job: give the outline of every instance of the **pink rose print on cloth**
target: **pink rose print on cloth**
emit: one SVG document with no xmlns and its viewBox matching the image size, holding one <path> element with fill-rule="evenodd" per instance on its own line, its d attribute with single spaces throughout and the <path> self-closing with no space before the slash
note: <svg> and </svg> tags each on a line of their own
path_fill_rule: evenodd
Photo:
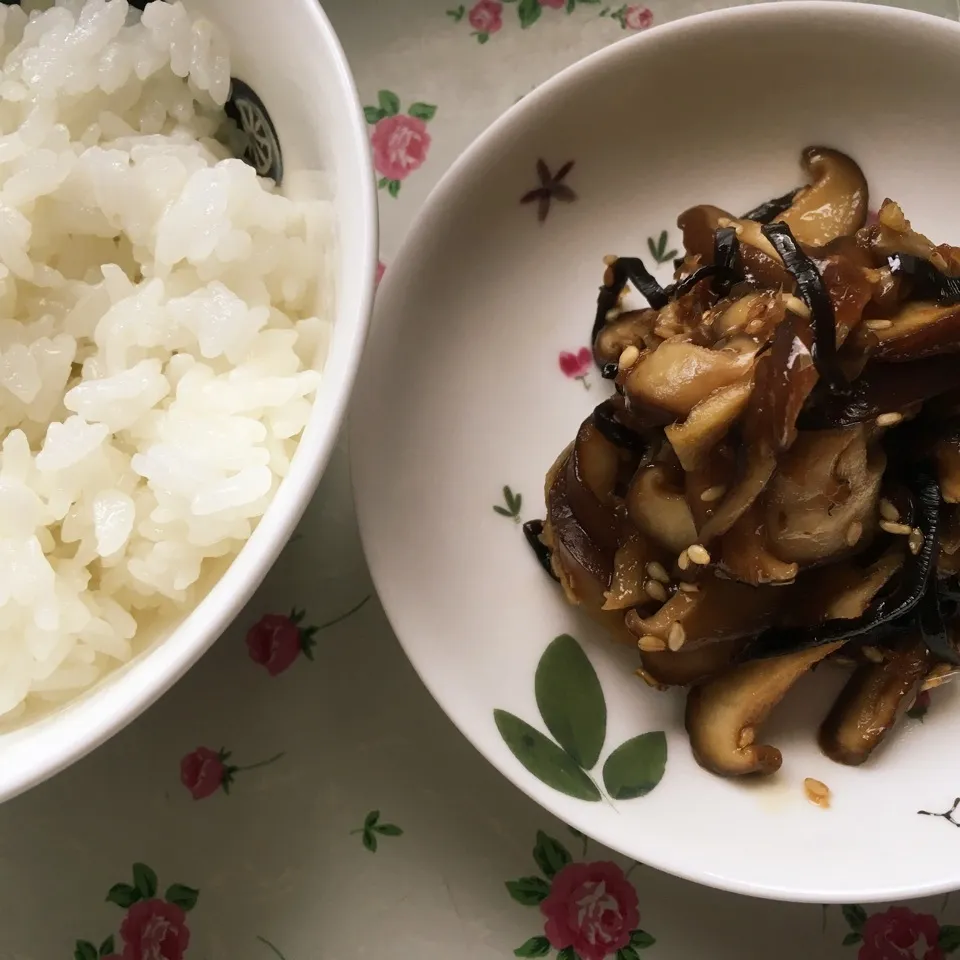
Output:
<svg viewBox="0 0 960 960">
<path fill-rule="evenodd" d="M 498 0 L 480 0 L 471 7 L 462 4 L 446 10 L 446 16 L 456 23 L 466 20 L 473 29 L 470 35 L 481 44 L 486 44 L 494 34 L 500 31 L 503 25 L 503 3 Z M 541 19 L 544 9 L 563 11 L 568 15 L 573 14 L 581 5 L 591 10 L 591 16 L 601 0 L 504 0 L 515 8 L 520 29 L 528 29 Z M 605 6 L 594 15 L 617 20 L 623 29 L 640 30 L 646 29 L 653 24 L 653 14 L 648 8 L 638 5 L 623 5 L 618 8 Z"/>
<path fill-rule="evenodd" d="M 620 24 L 621 28 L 636 31 L 646 30 L 652 26 L 654 21 L 654 15 L 649 8 L 639 5 L 623 5 L 618 8 L 608 10 L 599 14 L 615 20 Z"/>
<path fill-rule="evenodd" d="M 263 666 L 271 676 L 275 677 L 289 668 L 302 653 L 309 660 L 313 660 L 313 651 L 317 634 L 340 623 L 359 611 L 370 600 L 369 595 L 345 613 L 319 626 L 304 626 L 305 611 L 293 609 L 289 615 L 267 613 L 247 632 L 246 641 L 250 658 L 256 663 Z"/>
<path fill-rule="evenodd" d="M 196 800 L 208 798 L 221 789 L 228 794 L 237 773 L 249 771 L 272 764 L 284 756 L 282 752 L 266 760 L 243 766 L 228 764 L 231 753 L 224 749 L 216 751 L 206 747 L 199 747 L 182 758 L 180 768 L 181 782 Z"/>
<path fill-rule="evenodd" d="M 371 143 L 376 170 L 382 175 L 378 183 L 379 189 L 386 189 L 391 197 L 397 197 L 403 181 L 425 162 L 432 141 L 426 124 L 433 119 L 437 110 L 437 106 L 421 102 L 414 102 L 405 113 L 401 113 L 401 101 L 393 91 L 381 90 L 378 94 L 378 106 L 364 106 L 364 112 L 367 123 L 373 127 Z"/>
<path fill-rule="evenodd" d="M 124 943 L 123 960 L 182 960 L 190 939 L 190 932 L 186 924 L 186 914 L 179 906 L 156 899 L 139 901 L 131 907 L 120 928 L 120 933 Z"/>
<path fill-rule="evenodd" d="M 575 353 L 561 351 L 558 357 L 558 363 L 561 371 L 569 378 L 580 381 L 586 390 L 591 388 L 588 377 L 593 365 L 593 356 L 591 350 L 587 347 L 582 347 Z"/>
<path fill-rule="evenodd" d="M 501 30 L 502 26 L 502 15 L 503 5 L 497 0 L 480 0 L 469 10 L 468 21 L 474 29 L 473 35 L 481 45 L 486 43 L 491 35 Z"/>
<path fill-rule="evenodd" d="M 506 883 L 507 891 L 514 900 L 525 906 L 538 906 L 545 919 L 543 935 L 532 937 L 514 951 L 517 957 L 543 957 L 556 950 L 558 960 L 603 960 L 612 956 L 620 960 L 639 960 L 639 952 L 655 944 L 655 938 L 639 928 L 639 910 L 636 890 L 618 865 L 609 861 L 575 862 L 567 849 L 557 840 L 540 831 L 532 854 L 543 875 L 526 876 Z"/>
<path fill-rule="evenodd" d="M 856 960 L 943 960 L 960 946 L 960 926 L 941 925 L 933 915 L 917 913 L 904 906 L 893 906 L 885 911 L 868 915 L 861 905 L 847 905 L 842 908 L 844 917 L 851 929 L 842 942 L 847 946 L 861 944 Z"/>
<path fill-rule="evenodd" d="M 187 922 L 187 914 L 196 906 L 199 896 L 198 890 L 179 883 L 171 884 L 160 897 L 157 873 L 145 863 L 134 863 L 132 869 L 132 883 L 116 883 L 108 892 L 106 900 L 127 911 L 119 927 L 119 950 L 116 936 L 111 934 L 97 946 L 90 940 L 76 940 L 74 950 L 74 960 L 183 960 L 190 942 L 190 932 Z"/>
</svg>

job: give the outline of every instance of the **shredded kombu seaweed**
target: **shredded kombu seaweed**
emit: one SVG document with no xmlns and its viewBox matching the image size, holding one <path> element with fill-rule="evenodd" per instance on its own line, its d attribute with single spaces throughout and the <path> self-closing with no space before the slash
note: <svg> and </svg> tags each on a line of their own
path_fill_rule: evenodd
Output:
<svg viewBox="0 0 960 960">
<path fill-rule="evenodd" d="M 923 541 L 917 556 L 910 553 L 906 557 L 899 584 L 893 593 L 875 600 L 862 616 L 850 619 L 835 619 L 807 627 L 766 629 L 750 642 L 741 656 L 742 661 L 778 656 L 842 640 L 877 638 L 879 634 L 897 633 L 918 626 L 925 642 L 936 656 L 956 663 L 960 662 L 942 626 L 942 614 L 939 608 L 935 568 L 939 546 L 939 515 L 941 498 L 939 485 L 928 464 L 915 466 L 909 485 L 915 501 Z M 921 606 L 928 592 L 933 596 L 932 604 Z"/>
<path fill-rule="evenodd" d="M 837 353 L 835 315 L 832 302 L 817 266 L 803 251 L 786 224 L 778 222 L 762 226 L 761 229 L 783 261 L 785 267 L 795 280 L 800 297 L 810 310 L 814 340 L 812 353 L 818 374 L 831 392 L 838 393 L 848 389 L 848 383 L 839 364 Z"/>
<path fill-rule="evenodd" d="M 767 224 L 786 211 L 793 203 L 795 198 L 802 188 L 797 188 L 792 191 L 779 197 L 771 199 L 759 205 L 743 215 L 740 219 L 756 221 L 761 224 Z"/>
<path fill-rule="evenodd" d="M 522 529 L 524 536 L 531 548 L 537 560 L 550 577 L 559 583 L 559 578 L 553 570 L 550 551 L 540 538 L 544 528 L 543 520 L 535 519 L 524 523 Z"/>
<path fill-rule="evenodd" d="M 887 258 L 892 274 L 910 279 L 910 298 L 914 300 L 934 301 L 941 306 L 948 306 L 960 303 L 960 278 L 948 276 L 927 260 L 906 253 L 897 253 Z"/>
<path fill-rule="evenodd" d="M 592 417 L 594 425 L 600 434 L 612 444 L 635 453 L 644 454 L 649 447 L 649 442 L 640 434 L 626 426 L 617 419 L 615 406 L 613 400 L 606 400 L 597 406 L 594 411 Z"/>
</svg>

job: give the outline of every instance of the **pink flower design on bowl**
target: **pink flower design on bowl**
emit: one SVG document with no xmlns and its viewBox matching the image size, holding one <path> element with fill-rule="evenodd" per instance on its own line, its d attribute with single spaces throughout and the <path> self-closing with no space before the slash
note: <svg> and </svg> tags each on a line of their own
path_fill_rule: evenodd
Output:
<svg viewBox="0 0 960 960">
<path fill-rule="evenodd" d="M 561 351 L 558 357 L 558 363 L 561 370 L 568 378 L 579 380 L 587 390 L 590 385 L 587 378 L 592 368 L 593 357 L 591 350 L 587 347 L 582 347 L 575 353 Z"/>
</svg>

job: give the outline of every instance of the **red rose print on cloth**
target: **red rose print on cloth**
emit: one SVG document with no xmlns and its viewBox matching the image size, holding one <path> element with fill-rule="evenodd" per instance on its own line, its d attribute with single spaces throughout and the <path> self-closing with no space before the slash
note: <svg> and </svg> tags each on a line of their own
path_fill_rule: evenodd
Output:
<svg viewBox="0 0 960 960">
<path fill-rule="evenodd" d="M 502 15 L 503 5 L 497 0 L 480 0 L 469 10 L 468 21 L 474 29 L 474 35 L 479 43 L 486 43 L 491 35 L 501 30 L 502 26 Z"/>
<path fill-rule="evenodd" d="M 549 896 L 539 906 L 546 919 L 545 935 L 555 949 L 572 948 L 584 960 L 603 960 L 629 944 L 632 933 L 639 921 L 638 901 L 636 891 L 619 866 L 611 862 L 569 863 L 554 877 Z"/>
<path fill-rule="evenodd" d="M 157 899 L 139 901 L 131 907 L 120 928 L 120 934 L 124 943 L 123 960 L 182 960 L 190 941 L 190 932 L 186 924 L 186 914 L 180 906 Z"/>
<path fill-rule="evenodd" d="M 654 944 L 656 939 L 638 926 L 640 917 L 636 890 L 620 867 L 611 861 L 575 862 L 567 849 L 557 840 L 540 831 L 532 855 L 543 874 L 506 882 L 507 891 L 514 900 L 526 906 L 538 906 L 545 919 L 543 935 L 533 936 L 513 952 L 519 957 L 542 957 L 555 949 L 559 960 L 639 960 L 639 952 Z"/>
<path fill-rule="evenodd" d="M 264 667 L 271 676 L 275 677 L 289 668 L 302 653 L 308 660 L 313 660 L 313 652 L 317 634 L 345 620 L 360 610 L 370 600 L 369 595 L 345 613 L 319 626 L 304 626 L 305 611 L 293 609 L 289 615 L 268 613 L 261 617 L 247 633 L 246 643 L 250 657 L 254 662 Z"/>
<path fill-rule="evenodd" d="M 228 795 L 237 772 L 245 772 L 272 764 L 284 756 L 282 752 L 268 759 L 253 764 L 241 766 L 226 763 L 231 756 L 231 752 L 223 749 L 217 751 L 204 747 L 199 747 L 182 758 L 180 768 L 181 782 L 196 800 L 208 798 L 221 789 Z"/>
<path fill-rule="evenodd" d="M 400 99 L 393 91 L 381 90 L 378 94 L 378 106 L 364 106 L 364 113 L 368 124 L 372 126 L 371 145 L 376 169 L 382 175 L 378 183 L 379 189 L 386 189 L 391 196 L 397 197 L 403 181 L 425 162 L 432 141 L 426 124 L 433 119 L 438 108 L 434 105 L 420 102 L 413 103 L 406 113 L 402 113 Z"/>
<path fill-rule="evenodd" d="M 90 940 L 76 940 L 74 948 L 74 960 L 183 960 L 190 942 L 190 932 L 187 922 L 187 914 L 196 906 L 199 896 L 198 890 L 180 883 L 171 884 L 160 896 L 157 873 L 145 863 L 134 863 L 132 869 L 132 883 L 116 883 L 107 893 L 106 900 L 127 911 L 119 927 L 119 950 L 116 936 L 111 934 L 97 946 Z"/>
<path fill-rule="evenodd" d="M 960 946 L 960 926 L 943 925 L 931 914 L 917 913 L 904 906 L 893 906 L 884 911 L 868 915 L 863 907 L 858 905 L 847 905 L 842 908 L 844 917 L 851 929 L 842 942 L 847 946 L 860 944 L 856 960 L 943 960 Z"/>
<path fill-rule="evenodd" d="M 558 363 L 561 371 L 569 378 L 580 381 L 586 390 L 590 388 L 588 377 L 593 365 L 593 355 L 588 347 L 582 347 L 575 353 L 561 351 L 558 357 Z"/>
</svg>

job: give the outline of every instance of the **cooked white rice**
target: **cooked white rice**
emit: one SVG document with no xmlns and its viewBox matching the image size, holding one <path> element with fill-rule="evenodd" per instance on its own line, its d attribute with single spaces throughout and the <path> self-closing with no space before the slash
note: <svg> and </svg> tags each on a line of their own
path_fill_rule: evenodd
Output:
<svg viewBox="0 0 960 960">
<path fill-rule="evenodd" d="M 231 79 L 227 49 L 208 21 L 191 20 L 181 4 L 150 3 L 142 16 L 123 0 L 61 0 L 0 9 L 0 716 L 22 711 L 31 698 L 63 699 L 130 658 L 148 625 L 196 604 L 208 571 L 241 548 L 286 472 L 311 408 L 327 339 L 331 296 L 319 265 L 330 262 L 332 238 L 330 206 L 318 200 L 292 202 L 214 140 Z"/>
</svg>

